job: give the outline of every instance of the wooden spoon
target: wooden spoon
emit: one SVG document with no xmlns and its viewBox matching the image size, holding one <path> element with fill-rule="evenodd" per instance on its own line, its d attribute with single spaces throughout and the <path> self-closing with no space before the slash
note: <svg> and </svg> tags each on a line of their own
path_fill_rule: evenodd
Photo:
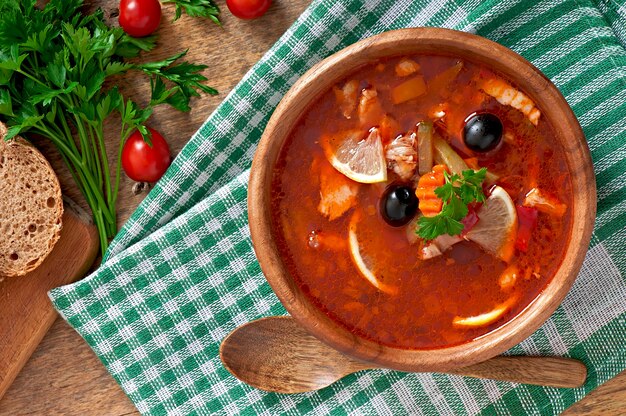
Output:
<svg viewBox="0 0 626 416">
<path fill-rule="evenodd" d="M 373 364 L 359 361 L 349 357 L 326 345 L 307 332 L 293 319 L 287 316 L 264 318 L 248 323 L 234 330 L 223 341 L 220 347 L 220 357 L 225 367 L 238 379 L 261 390 L 282 393 L 298 393 L 316 390 L 326 387 L 347 375 L 357 371 L 380 368 Z M 513 382 L 556 387 L 579 387 L 584 383 L 588 371 L 583 363 L 575 359 L 554 357 L 508 356 L 498 356 L 478 364 L 445 372 L 451 374 Z"/>
</svg>

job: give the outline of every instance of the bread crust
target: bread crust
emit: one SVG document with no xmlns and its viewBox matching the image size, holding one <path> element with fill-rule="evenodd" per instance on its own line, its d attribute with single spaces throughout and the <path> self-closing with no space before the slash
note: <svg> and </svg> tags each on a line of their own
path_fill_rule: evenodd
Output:
<svg viewBox="0 0 626 416">
<path fill-rule="evenodd" d="M 63 205 L 60 183 L 50 164 L 34 146 L 19 136 L 8 142 L 3 139 L 6 134 L 6 126 L 0 122 L 0 278 L 22 276 L 36 269 L 50 253 L 60 237 L 62 227 Z"/>
</svg>

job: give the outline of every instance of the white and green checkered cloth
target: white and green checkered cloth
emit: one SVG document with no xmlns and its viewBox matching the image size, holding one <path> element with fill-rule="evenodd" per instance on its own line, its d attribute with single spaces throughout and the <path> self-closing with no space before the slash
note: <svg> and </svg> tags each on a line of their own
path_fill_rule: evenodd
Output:
<svg viewBox="0 0 626 416">
<path fill-rule="evenodd" d="M 225 414 L 320 414 L 392 415 L 557 414 L 626 367 L 626 0 L 466 1 L 316 0 L 255 66 L 200 129 L 112 243 L 102 267 L 83 281 L 53 290 L 49 295 L 62 316 L 83 336 L 143 415 Z M 360 372 L 316 393 L 281 395 L 256 390 L 236 380 L 220 363 L 217 350 L 222 339 L 237 326 L 264 316 L 286 314 L 263 277 L 251 246 L 246 211 L 246 192 L 250 162 L 266 122 L 285 92 L 308 68 L 330 54 L 361 39 L 391 29 L 426 25 L 454 28 L 474 32 L 508 46 L 534 63 L 558 86 L 577 115 L 589 141 L 598 181 L 598 215 L 592 242 L 580 275 L 563 304 L 537 332 L 509 352 L 516 354 L 569 356 L 584 360 L 590 371 L 585 387 L 574 389 L 546 388 L 436 374 L 409 374 L 384 370 Z"/>
</svg>

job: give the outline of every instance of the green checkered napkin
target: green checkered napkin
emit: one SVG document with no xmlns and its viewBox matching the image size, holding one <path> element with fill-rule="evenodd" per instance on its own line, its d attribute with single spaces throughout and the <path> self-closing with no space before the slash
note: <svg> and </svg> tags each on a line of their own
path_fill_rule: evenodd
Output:
<svg viewBox="0 0 626 416">
<path fill-rule="evenodd" d="M 186 146 L 167 173 L 116 237 L 101 268 L 81 282 L 53 290 L 49 295 L 58 311 L 84 337 L 142 414 L 357 414 L 557 414 L 600 384 L 626 368 L 626 54 L 626 0 L 482 1 L 371 0 L 366 2 L 317 0 L 247 75 Z M 246 209 L 248 171 L 256 144 L 269 117 L 283 95 L 302 73 L 326 56 L 365 37 L 391 29 L 424 25 L 441 26 L 474 32 L 504 44 L 531 60 L 559 87 L 577 115 L 589 141 L 598 180 L 598 215 L 588 255 L 573 289 L 553 316 L 531 337 L 510 351 L 515 354 L 571 356 L 583 360 L 589 367 L 588 382 L 580 389 L 555 389 L 434 374 L 409 374 L 384 370 L 360 372 L 318 392 L 288 396 L 262 392 L 239 382 L 224 369 L 218 358 L 219 343 L 235 327 L 264 316 L 286 313 L 262 275 L 250 243 Z"/>
</svg>

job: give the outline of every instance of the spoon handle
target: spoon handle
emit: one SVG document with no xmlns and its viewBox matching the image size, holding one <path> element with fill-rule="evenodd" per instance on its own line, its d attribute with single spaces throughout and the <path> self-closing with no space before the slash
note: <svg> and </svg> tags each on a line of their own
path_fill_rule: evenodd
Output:
<svg viewBox="0 0 626 416">
<path fill-rule="evenodd" d="M 569 358 L 555 357 L 511 356 L 498 356 L 484 362 L 458 369 L 448 371 L 446 373 L 466 376 L 512 382 L 538 385 L 551 387 L 570 388 L 580 387 L 584 384 L 587 374 L 587 368 L 581 361 Z"/>
</svg>

